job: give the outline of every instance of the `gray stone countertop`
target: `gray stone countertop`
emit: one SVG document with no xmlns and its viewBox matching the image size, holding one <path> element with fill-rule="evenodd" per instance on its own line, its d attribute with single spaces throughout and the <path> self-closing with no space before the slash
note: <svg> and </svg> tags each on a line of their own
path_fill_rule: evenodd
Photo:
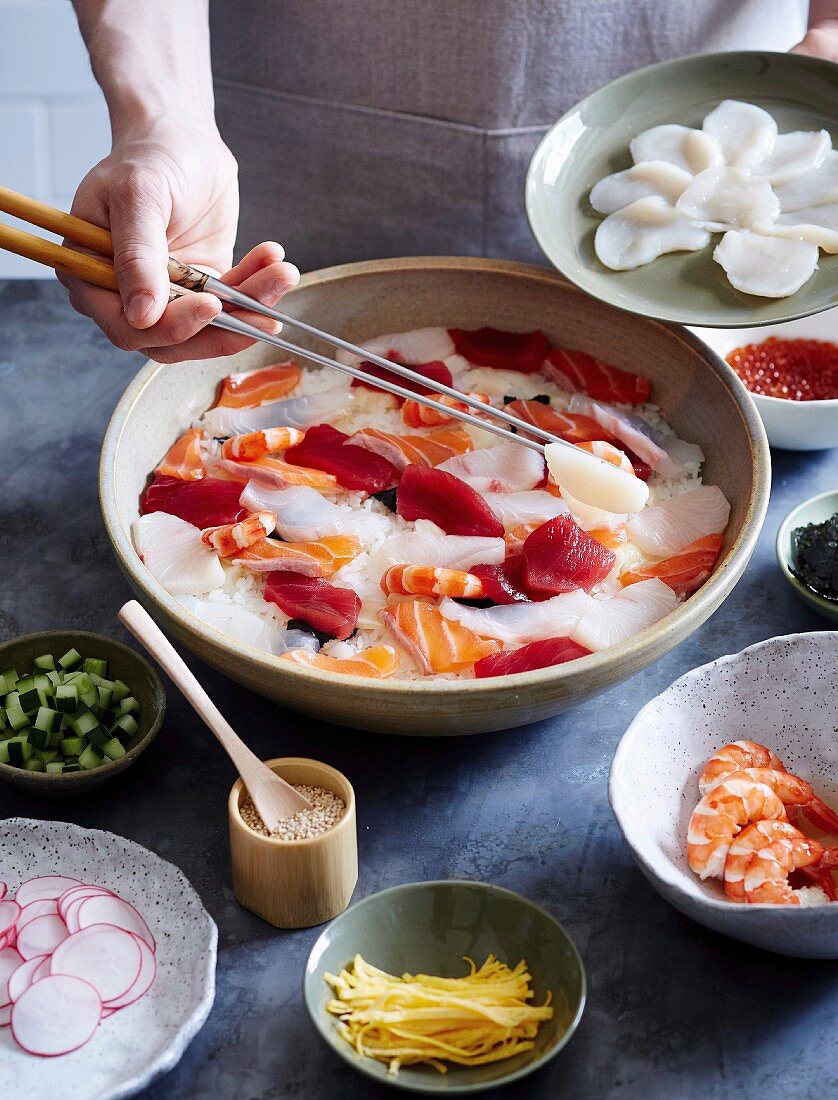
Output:
<svg viewBox="0 0 838 1100">
<path fill-rule="evenodd" d="M 814 453 L 775 452 L 771 504 L 761 540 L 745 575 L 721 609 L 688 640 L 646 671 L 560 718 L 503 733 L 451 740 L 386 738 L 334 727 L 278 709 L 190 657 L 189 662 L 223 711 L 261 757 L 300 753 L 329 761 L 348 775 L 357 791 L 361 874 L 355 898 L 403 882 L 446 877 L 480 879 L 518 891 L 550 910 L 569 929 L 585 959 L 590 999 L 578 1034 L 547 1068 L 514 1086 L 488 1094 L 506 1100 L 542 1100 L 818 1098 L 838 1095 L 838 964 L 782 958 L 740 944 L 697 926 L 668 906 L 645 881 L 626 850 L 607 803 L 606 778 L 617 741 L 638 709 L 686 670 L 774 635 L 827 628 L 784 584 L 774 560 L 773 538 L 781 518 L 799 501 L 838 484 L 838 451 Z M 183 699 L 171 689 L 166 724 L 154 747 L 121 777 L 76 801 L 41 800 L 1 787 L 2 814 L 66 820 L 123 834 L 174 862 L 188 875 L 219 927 L 218 990 L 212 1014 L 176 1069 L 146 1090 L 144 1100 L 350 1100 L 394 1096 L 353 1072 L 324 1047 L 307 1018 L 300 993 L 304 961 L 320 929 L 280 932 L 238 906 L 231 891 L 225 799 L 235 777 L 232 767 Z M 4 447 L 0 493 L 0 638 L 53 627 L 77 627 L 125 637 L 115 613 L 130 592 L 108 547 L 97 500 L 97 465 L 100 443 L 110 412 L 142 359 L 113 349 L 90 322 L 73 314 L 59 285 L 29 281 L 0 283 L 0 437 Z"/>
</svg>

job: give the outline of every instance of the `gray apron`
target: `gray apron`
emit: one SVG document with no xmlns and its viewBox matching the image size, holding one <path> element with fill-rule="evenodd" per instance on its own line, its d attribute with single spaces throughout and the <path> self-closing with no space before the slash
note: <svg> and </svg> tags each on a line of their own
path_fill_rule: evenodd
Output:
<svg viewBox="0 0 838 1100">
<path fill-rule="evenodd" d="M 806 0 L 235 0 L 214 0 L 211 15 L 217 115 L 221 132 L 239 161 L 242 204 L 238 253 L 265 239 L 278 239 L 302 270 L 361 259 L 413 254 L 472 254 L 540 261 L 541 257 L 526 224 L 522 195 L 527 164 L 544 131 L 575 101 L 627 71 L 673 57 L 722 49 L 786 50 L 804 35 Z"/>
</svg>

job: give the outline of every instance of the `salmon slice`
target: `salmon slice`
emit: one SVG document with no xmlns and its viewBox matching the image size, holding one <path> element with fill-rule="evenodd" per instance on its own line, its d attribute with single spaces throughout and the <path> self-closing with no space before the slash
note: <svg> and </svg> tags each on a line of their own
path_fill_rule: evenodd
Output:
<svg viewBox="0 0 838 1100">
<path fill-rule="evenodd" d="M 572 392 L 581 392 L 597 400 L 630 404 L 641 404 L 648 401 L 651 389 L 649 379 L 610 365 L 583 352 L 554 347 L 549 353 L 543 371 L 546 376 Z"/>
<path fill-rule="evenodd" d="M 323 653 L 313 653 L 304 649 L 291 650 L 283 654 L 283 659 L 297 665 L 329 672 L 379 679 L 391 677 L 398 667 L 399 660 L 395 650 L 390 645 L 378 645 L 361 651 L 352 658 L 335 658 Z"/>
<path fill-rule="evenodd" d="M 301 369 L 292 361 L 274 364 L 251 372 L 233 374 L 223 379 L 218 400 L 215 407 L 228 407 L 233 408 L 252 407 L 283 397 L 295 388 L 301 377 Z"/>
<path fill-rule="evenodd" d="M 200 429 L 190 429 L 180 437 L 177 441 L 169 450 L 155 471 L 157 475 L 176 478 L 185 481 L 192 481 L 199 480 L 205 477 L 206 471 L 201 455 L 200 444 L 203 434 Z"/>
<path fill-rule="evenodd" d="M 513 554 L 521 549 L 528 536 L 541 526 L 544 520 L 538 519 L 524 522 L 518 524 L 506 532 L 504 539 L 509 556 Z"/>
<path fill-rule="evenodd" d="M 201 538 L 206 545 L 214 549 L 223 557 L 233 557 L 244 549 L 267 538 L 268 534 L 274 530 L 276 525 L 276 515 L 268 511 L 254 513 L 235 523 L 206 528 L 202 531 Z"/>
<path fill-rule="evenodd" d="M 266 485 L 282 488 L 298 486 L 310 487 L 322 493 L 338 493 L 341 488 L 336 478 L 325 472 L 306 467 L 298 466 L 271 455 L 267 455 L 255 460 L 246 462 L 222 458 L 219 462 L 220 466 L 229 473 L 235 475 L 243 484 L 254 478 Z"/>
<path fill-rule="evenodd" d="M 439 409 L 431 408 L 411 399 L 404 402 L 401 411 L 402 419 L 407 426 L 415 428 L 430 427 L 435 427 L 454 422 L 455 418 Z M 472 413 L 474 411 L 461 401 L 444 394 L 436 395 L 436 400 L 441 404 L 459 411 Z M 491 405 L 491 400 L 488 394 L 480 392 L 470 392 L 466 395 L 487 405 Z"/>
<path fill-rule="evenodd" d="M 234 560 L 242 566 L 252 572 L 269 572 L 275 570 L 284 570 L 312 577 L 329 577 L 360 554 L 362 549 L 360 541 L 354 536 L 335 535 L 325 537 L 318 541 L 284 542 L 265 537 L 242 549 L 234 555 Z"/>
<path fill-rule="evenodd" d="M 222 456 L 227 459 L 242 461 L 253 461 L 265 456 L 275 454 L 297 445 L 303 441 L 306 432 L 296 428 L 282 427 L 273 427 L 232 437 L 224 441 L 221 450 Z"/>
<path fill-rule="evenodd" d="M 484 586 L 479 577 L 466 571 L 429 566 L 404 564 L 392 566 L 381 578 L 381 588 L 385 594 L 435 596 L 446 596 L 454 598 L 479 599 L 485 596 Z"/>
<path fill-rule="evenodd" d="M 425 435 L 394 435 L 372 428 L 366 428 L 354 433 L 349 440 L 349 444 L 362 447 L 386 459 L 399 470 L 405 469 L 408 465 L 435 466 L 455 455 L 463 454 L 472 449 L 473 443 L 467 432 L 459 427 L 444 427 Z"/>
<path fill-rule="evenodd" d="M 623 523 L 613 530 L 603 527 L 591 529 L 587 533 L 599 542 L 604 546 L 612 550 L 624 544 L 628 541 L 628 531 Z"/>
<path fill-rule="evenodd" d="M 460 623 L 444 618 L 434 602 L 418 597 L 384 609 L 379 613 L 382 622 L 426 674 L 452 672 L 459 672 L 471 667 L 476 661 L 503 648 L 498 641 L 484 639 Z"/>
<path fill-rule="evenodd" d="M 624 573 L 619 580 L 625 586 L 655 577 L 660 579 L 678 594 L 686 596 L 697 590 L 710 576 L 721 549 L 723 538 L 722 534 L 711 534 L 693 542 L 671 557 L 650 565 Z"/>
<path fill-rule="evenodd" d="M 598 440 L 578 444 L 579 449 L 591 454 L 636 477 L 633 464 L 624 451 L 603 440 Z"/>
<path fill-rule="evenodd" d="M 557 437 L 576 444 L 600 440 L 611 441 L 612 437 L 592 418 L 585 415 L 568 413 L 553 408 L 549 405 L 534 399 L 521 400 L 516 398 L 505 406 L 506 410 L 521 419 Z"/>
</svg>

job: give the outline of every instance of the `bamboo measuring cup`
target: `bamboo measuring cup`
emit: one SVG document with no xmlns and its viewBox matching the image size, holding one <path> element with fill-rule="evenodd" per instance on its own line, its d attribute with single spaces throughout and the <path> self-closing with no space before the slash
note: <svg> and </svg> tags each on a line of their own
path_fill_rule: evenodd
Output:
<svg viewBox="0 0 838 1100">
<path fill-rule="evenodd" d="M 247 793 L 241 780 L 236 781 L 230 793 L 228 807 L 233 884 L 236 897 L 242 906 L 279 928 L 300 928 L 318 925 L 334 918 L 347 907 L 358 878 L 357 836 L 354 790 L 346 777 L 329 765 L 307 758 L 287 757 L 268 760 L 265 764 L 289 783 L 300 783 L 326 788 L 343 799 L 347 808 L 338 823 L 324 833 L 303 840 L 287 841 L 257 833 L 243 821 L 240 807 Z"/>
</svg>

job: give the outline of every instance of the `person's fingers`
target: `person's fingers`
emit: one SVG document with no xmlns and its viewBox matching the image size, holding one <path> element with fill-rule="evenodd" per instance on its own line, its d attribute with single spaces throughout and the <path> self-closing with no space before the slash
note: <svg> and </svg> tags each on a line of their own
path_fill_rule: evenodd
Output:
<svg viewBox="0 0 838 1100">
<path fill-rule="evenodd" d="M 286 292 L 299 282 L 300 274 L 294 266 L 284 261 L 267 266 L 256 272 L 237 285 L 237 289 L 267 306 L 274 306 Z"/>
<path fill-rule="evenodd" d="M 114 185 L 109 196 L 110 227 L 113 240 L 114 262 L 126 319 L 135 329 L 148 330 L 158 323 L 166 309 L 169 295 L 167 227 L 171 211 L 165 189 L 156 174 L 135 171 Z M 177 310 L 178 319 L 185 311 Z M 193 310 L 200 311 L 199 307 L 193 304 Z"/>
<path fill-rule="evenodd" d="M 261 269 L 270 265 L 279 263 L 285 259 L 285 250 L 279 243 L 268 241 L 259 244 L 252 249 L 233 267 L 222 276 L 222 280 L 229 285 L 237 286 Z"/>
<path fill-rule="evenodd" d="M 228 356 L 244 350 L 252 345 L 254 341 L 246 337 L 224 331 L 210 326 L 190 339 L 180 344 L 167 347 L 140 349 L 148 357 L 162 363 L 169 364 L 189 360 Z M 273 323 L 267 317 L 257 317 L 252 323 L 264 331 L 272 331 L 267 327 Z"/>
</svg>

